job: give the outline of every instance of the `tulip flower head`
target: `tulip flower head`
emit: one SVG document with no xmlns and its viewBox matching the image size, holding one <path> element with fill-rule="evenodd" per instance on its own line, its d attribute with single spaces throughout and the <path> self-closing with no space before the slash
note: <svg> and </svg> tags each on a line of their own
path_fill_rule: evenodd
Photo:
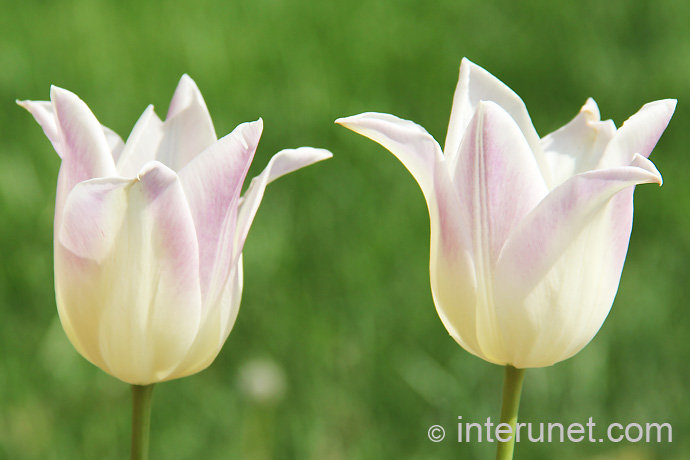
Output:
<svg viewBox="0 0 690 460">
<path fill-rule="evenodd" d="M 230 134 L 218 140 L 204 100 L 192 79 L 185 75 L 179 82 L 164 122 L 160 120 L 150 105 L 140 117 L 125 144 L 113 131 L 101 125 L 83 101 L 69 91 L 52 86 L 50 102 L 26 101 L 18 102 L 36 118 L 61 159 L 57 190 L 54 231 L 55 287 L 59 318 L 72 344 L 85 358 L 108 373 L 130 384 L 144 385 L 189 375 L 205 369 L 215 358 L 229 334 L 238 312 L 243 284 L 242 248 L 267 184 L 285 174 L 331 156 L 329 151 L 305 147 L 276 153 L 262 173 L 253 179 L 243 198 L 239 196 L 262 132 L 262 120 L 241 124 Z"/>
<path fill-rule="evenodd" d="M 522 100 L 512 90 L 482 68 L 465 59 L 461 65 L 444 150 L 421 126 L 385 113 L 367 113 L 340 119 L 336 122 L 381 144 L 395 155 L 413 175 L 425 196 L 430 216 L 431 237 L 430 274 L 432 293 L 438 314 L 451 336 L 466 350 L 490 362 L 522 368 L 549 366 L 574 355 L 594 337 L 608 315 L 617 291 L 632 228 L 634 185 L 663 182 L 660 173 L 648 158 L 675 110 L 676 100 L 663 100 L 647 104 L 617 129 L 611 120 L 601 121 L 596 103 L 590 98 L 571 122 L 540 140 Z"/>
</svg>

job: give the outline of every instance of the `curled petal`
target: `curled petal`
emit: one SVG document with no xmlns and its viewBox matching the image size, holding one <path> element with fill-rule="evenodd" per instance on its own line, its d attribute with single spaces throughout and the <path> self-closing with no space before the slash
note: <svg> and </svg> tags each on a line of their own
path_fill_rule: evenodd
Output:
<svg viewBox="0 0 690 460">
<path fill-rule="evenodd" d="M 296 149 L 285 149 L 275 154 L 260 175 L 253 178 L 247 190 L 241 199 L 239 207 L 234 243 L 234 254 L 238 257 L 241 252 L 249 230 L 262 199 L 266 186 L 279 177 L 312 164 L 332 157 L 332 153 L 327 150 L 308 147 L 301 147 Z"/>
<path fill-rule="evenodd" d="M 631 166 L 586 172 L 573 177 L 556 188 L 529 214 L 508 239 L 500 255 L 495 273 L 497 317 L 505 341 L 512 345 L 503 350 L 501 362 L 520 367 L 538 367 L 552 364 L 567 358 L 586 345 L 600 327 L 609 311 L 618 286 L 632 226 L 632 186 L 643 183 L 660 183 L 658 172 L 651 171 L 644 157 L 639 156 Z"/>
<path fill-rule="evenodd" d="M 54 113 L 53 103 L 46 101 L 34 101 L 26 100 L 24 101 L 17 101 L 17 104 L 21 106 L 30 112 L 43 129 L 46 135 L 60 157 L 64 156 L 61 151 L 62 145 Z"/>
<path fill-rule="evenodd" d="M 150 163 L 135 180 L 95 179 L 79 184 L 70 194 L 66 202 L 61 229 L 57 234 L 55 259 L 56 291 L 59 313 L 67 334 L 80 352 L 92 362 L 123 381 L 134 384 L 147 384 L 165 379 L 178 365 L 197 335 L 200 323 L 201 299 L 199 284 L 199 262 L 196 237 L 192 218 L 181 184 L 173 171 L 159 163 Z M 89 227 L 73 236 L 80 222 L 86 222 Z"/>
<path fill-rule="evenodd" d="M 430 217 L 430 278 L 433 297 L 439 316 L 452 337 L 464 348 L 475 355 L 482 356 L 476 333 L 476 284 L 474 268 L 471 257 L 472 244 L 468 230 L 461 216 L 461 207 L 456 190 L 451 181 L 446 161 L 436 141 L 419 125 L 387 114 L 366 113 L 336 120 L 340 124 L 379 143 L 397 157 L 416 179 L 426 199 Z"/>
<path fill-rule="evenodd" d="M 370 112 L 336 120 L 336 123 L 373 140 L 387 149 L 397 157 L 410 172 L 418 183 L 428 203 L 434 192 L 434 176 L 435 164 L 443 161 L 443 154 L 436 140 L 422 127 L 416 123 L 387 114 Z"/>
<path fill-rule="evenodd" d="M 59 243 L 66 249 L 76 256 L 100 263 L 110 255 L 123 223 L 128 207 L 126 189 L 132 184 L 131 180 L 120 178 L 97 178 L 77 184 L 68 196 L 63 209 L 63 219 L 60 227 L 56 230 Z"/>
</svg>

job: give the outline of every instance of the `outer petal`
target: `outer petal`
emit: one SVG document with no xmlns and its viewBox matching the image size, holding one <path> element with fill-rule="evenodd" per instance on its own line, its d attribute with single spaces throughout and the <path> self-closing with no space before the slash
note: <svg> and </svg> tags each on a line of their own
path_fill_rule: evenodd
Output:
<svg viewBox="0 0 690 460">
<path fill-rule="evenodd" d="M 617 132 L 607 147 L 598 167 L 604 168 L 629 165 L 636 153 L 648 158 L 667 126 L 674 112 L 677 100 L 667 99 L 646 104 L 635 114 L 629 118 Z"/>
<path fill-rule="evenodd" d="M 198 273 L 199 262 L 193 220 L 180 183 L 174 172 L 159 163 L 151 163 L 140 175 L 138 180 L 96 179 L 81 183 L 72 190 L 65 204 L 62 226 L 56 233 L 55 255 L 56 293 L 59 313 L 67 335 L 80 353 L 107 372 L 128 383 L 145 384 L 163 380 L 178 366 L 196 337 L 200 323 L 201 301 Z"/>
<path fill-rule="evenodd" d="M 169 375 L 168 379 L 178 378 L 194 374 L 205 369 L 215 360 L 233 327 L 239 311 L 243 285 L 243 277 L 242 256 L 240 255 L 237 265 L 233 267 L 231 277 L 224 287 L 219 303 L 223 308 L 215 308 L 210 310 L 201 325 L 199 333 L 194 343 L 185 357 L 176 370 Z"/>
<path fill-rule="evenodd" d="M 262 198 L 266 185 L 281 176 L 312 163 L 331 157 L 331 153 L 325 150 L 305 147 L 293 150 L 284 150 L 275 155 L 261 174 L 253 179 L 237 210 L 235 200 L 228 211 L 232 216 L 238 218 L 235 232 L 223 231 L 221 237 L 225 239 L 219 243 L 217 265 L 213 277 L 212 294 L 206 295 L 206 304 L 199 334 L 187 356 L 170 378 L 178 378 L 201 371 L 211 364 L 221 349 L 233 326 L 239 310 L 243 279 L 241 250 L 249 228 Z M 256 143 L 260 134 L 260 123 L 245 124 L 244 131 L 255 129 Z M 242 179 L 236 192 L 238 197 L 246 169 L 242 173 Z M 204 155 L 190 164 L 189 167 L 200 162 Z M 248 157 L 247 169 L 252 160 Z M 252 145 L 247 138 L 247 144 Z M 180 174 L 185 173 L 186 167 Z M 231 250 L 230 244 L 235 245 Z"/>
<path fill-rule="evenodd" d="M 266 186 L 273 181 L 282 176 L 312 164 L 332 157 L 332 153 L 324 149 L 319 149 L 308 147 L 303 147 L 295 149 L 285 149 L 275 154 L 260 175 L 252 179 L 250 185 L 240 202 L 237 220 L 237 228 L 234 240 L 234 254 L 238 257 L 241 252 L 249 230 L 262 199 Z"/>
<path fill-rule="evenodd" d="M 507 241 L 498 261 L 495 276 L 497 317 L 505 342 L 511 345 L 503 350 L 499 362 L 520 367 L 536 367 L 547 366 L 570 357 L 587 344 L 599 329 L 610 309 L 619 281 L 628 244 L 632 222 L 632 185 L 643 183 L 660 183 L 661 179 L 653 165 L 645 158 L 638 155 L 630 166 L 586 172 L 575 176 L 553 190 L 519 226 Z"/>
<path fill-rule="evenodd" d="M 450 171 L 454 171 L 456 166 L 458 150 L 466 129 L 478 106 L 481 101 L 491 101 L 496 103 L 509 113 L 521 129 L 528 143 L 531 148 L 546 182 L 550 184 L 550 171 L 546 160 L 541 149 L 539 137 L 532 123 L 524 103 L 518 95 L 493 75 L 465 58 L 461 61 L 459 81 L 454 96 L 446 141 L 444 148 Z"/>
<path fill-rule="evenodd" d="M 153 105 L 149 105 L 135 125 L 117 162 L 117 170 L 119 174 L 124 177 L 135 177 L 136 175 L 147 162 L 154 161 L 161 142 L 163 137 L 163 123 L 154 112 Z"/>
<path fill-rule="evenodd" d="M 461 203 L 458 211 L 471 236 L 472 246 L 471 250 L 477 277 L 477 335 L 481 353 L 490 361 L 497 361 L 503 346 L 501 334 L 497 324 L 496 308 L 493 293 L 494 286 L 493 273 L 501 249 L 511 233 L 518 224 L 547 194 L 547 189 L 531 150 L 518 126 L 508 113 L 494 102 L 480 102 L 474 117 L 470 122 L 460 147 L 454 183 Z"/>
<path fill-rule="evenodd" d="M 63 156 L 61 151 L 62 145 L 55 117 L 52 103 L 48 101 L 34 101 L 27 100 L 23 101 L 17 101 L 17 103 L 31 113 L 42 128 L 58 154 L 61 158 Z"/>
<path fill-rule="evenodd" d="M 612 120 L 600 121 L 599 111 L 595 101 L 589 98 L 576 117 L 566 125 L 541 139 L 541 144 L 551 169 L 553 181 L 552 187 L 559 185 L 576 174 L 595 169 L 601 158 L 607 145 L 616 132 L 616 128 Z"/>
<path fill-rule="evenodd" d="M 116 172 L 110 147 L 102 127 L 84 102 L 72 93 L 66 90 L 53 86 L 51 90 L 51 99 L 53 104 L 56 121 L 57 132 L 61 140 L 61 145 L 59 151 L 62 155 L 61 180 L 65 181 L 65 190 L 69 192 L 77 183 L 93 178 L 115 176 Z"/>
<path fill-rule="evenodd" d="M 53 145 L 60 158 L 62 154 L 60 151 L 62 143 L 60 137 L 57 126 L 52 102 L 46 101 L 32 101 L 26 100 L 24 101 L 17 101 L 17 103 L 31 113 L 44 130 L 46 135 Z M 101 125 L 108 145 L 114 159 L 116 162 L 124 146 L 121 138 L 113 130 Z"/>
<path fill-rule="evenodd" d="M 180 178 L 192 212 L 199 244 L 201 287 L 205 314 L 212 305 L 216 305 L 227 283 L 236 258 L 232 248 L 236 232 L 237 214 L 241 189 L 255 152 L 262 132 L 263 121 L 260 119 L 255 122 L 241 124 L 231 133 L 212 145 L 180 171 Z"/>
<path fill-rule="evenodd" d="M 476 285 L 475 272 L 470 253 L 472 246 L 471 240 L 460 214 L 461 208 L 456 190 L 451 182 L 447 164 L 436 141 L 419 125 L 387 114 L 366 113 L 335 121 L 340 124 L 377 142 L 393 153 L 412 174 L 420 186 L 427 202 L 430 218 L 430 276 L 432 292 L 437 311 L 444 325 L 452 337 L 468 351 L 485 359 L 477 342 L 476 327 Z"/>
<path fill-rule="evenodd" d="M 380 113 L 370 112 L 336 120 L 336 123 L 373 140 L 387 149 L 397 157 L 410 172 L 418 183 L 428 203 L 435 193 L 434 178 L 435 164 L 443 161 L 443 155 L 437 142 L 423 127 L 411 121 L 401 119 L 392 115 Z"/>
<path fill-rule="evenodd" d="M 199 89 L 191 78 L 185 74 L 181 78 L 170 105 L 165 123 L 163 137 L 156 158 L 176 171 L 180 170 L 197 155 L 216 142 L 217 138 L 208 110 Z"/>
</svg>

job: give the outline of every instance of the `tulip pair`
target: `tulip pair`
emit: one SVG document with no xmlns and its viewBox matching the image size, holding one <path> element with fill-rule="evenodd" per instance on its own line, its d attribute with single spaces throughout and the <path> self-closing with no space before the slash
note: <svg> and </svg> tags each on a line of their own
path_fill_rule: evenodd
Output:
<svg viewBox="0 0 690 460">
<path fill-rule="evenodd" d="M 633 185 L 663 181 L 648 157 L 674 112 L 674 99 L 648 103 L 617 130 L 612 121 L 601 121 L 596 103 L 590 98 L 571 122 L 540 140 L 520 97 L 489 73 L 466 59 L 462 62 L 444 150 L 420 125 L 387 114 L 366 113 L 336 121 L 381 144 L 398 157 L 419 183 L 428 205 L 431 225 L 430 279 L 436 309 L 448 332 L 464 349 L 490 362 L 520 368 L 548 366 L 574 355 L 592 339 L 607 316 L 617 290 L 632 228 Z M 55 217 L 55 280 L 58 311 L 68 337 L 83 356 L 115 377 L 132 384 L 146 384 L 181 377 L 200 371 L 213 361 L 231 330 L 238 311 L 242 287 L 242 246 L 267 184 L 278 177 L 331 156 L 327 150 L 303 148 L 278 152 L 241 198 L 240 191 L 261 135 L 262 120 L 241 125 L 218 141 L 202 97 L 191 78 L 183 76 L 163 123 L 149 105 L 126 142 L 98 122 L 86 105 L 72 93 L 53 86 L 50 102 L 20 102 L 35 116 L 61 158 Z"/>
<path fill-rule="evenodd" d="M 430 272 L 432 292 L 438 314 L 451 336 L 466 350 L 490 362 L 507 366 L 501 422 L 515 428 L 524 368 L 552 365 L 575 354 L 591 340 L 606 319 L 617 290 L 632 228 L 634 185 L 663 182 L 660 174 L 648 158 L 675 110 L 674 99 L 648 103 L 617 130 L 612 121 L 601 121 L 596 103 L 590 98 L 571 122 L 540 140 L 521 99 L 493 75 L 463 59 L 444 150 L 420 125 L 387 114 L 366 113 L 336 121 L 386 147 L 405 165 L 420 185 L 428 206 L 431 227 Z M 278 152 L 241 198 L 240 192 L 262 132 L 262 120 L 241 125 L 218 141 L 204 101 L 191 78 L 183 76 L 163 123 L 149 105 L 126 142 L 98 122 L 86 105 L 72 93 L 53 87 L 50 102 L 20 102 L 38 120 L 62 160 L 58 181 L 54 231 L 56 296 L 60 319 L 70 340 L 84 357 L 115 377 L 134 385 L 132 459 L 146 459 L 152 383 L 190 375 L 207 367 L 219 352 L 235 321 L 242 291 L 242 248 L 267 184 L 278 177 L 331 156 L 327 150 L 303 148 Z M 498 445 L 497 459 L 512 459 L 514 441 Z"/>
</svg>

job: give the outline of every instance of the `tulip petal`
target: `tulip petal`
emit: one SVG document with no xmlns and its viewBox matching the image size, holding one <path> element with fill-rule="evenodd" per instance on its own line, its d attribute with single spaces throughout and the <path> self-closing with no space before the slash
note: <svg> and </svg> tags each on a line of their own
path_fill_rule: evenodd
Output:
<svg viewBox="0 0 690 460">
<path fill-rule="evenodd" d="M 156 155 L 156 159 L 167 165 L 175 171 L 179 171 L 190 161 L 210 146 L 216 142 L 217 138 L 209 112 L 200 91 L 193 80 L 186 74 L 181 78 L 170 105 L 165 122 L 163 137 Z"/>
<path fill-rule="evenodd" d="M 435 192 L 434 179 L 435 164 L 443 160 L 443 154 L 436 140 L 421 126 L 411 121 L 402 119 L 389 114 L 370 112 L 336 120 L 337 123 L 378 143 L 387 149 L 397 157 L 410 172 L 418 183 L 428 204 Z"/>
<path fill-rule="evenodd" d="M 501 253 L 495 272 L 497 316 L 505 342 L 512 345 L 503 350 L 501 362 L 519 367 L 537 367 L 549 365 L 572 356 L 589 342 L 600 327 L 609 311 L 618 286 L 632 226 L 632 196 L 634 184 L 660 183 L 661 177 L 648 159 L 638 155 L 630 166 L 586 172 L 573 177 L 556 188 L 529 214 L 508 239 Z"/>
<path fill-rule="evenodd" d="M 606 149 L 598 167 L 603 168 L 626 166 L 631 162 L 636 153 L 648 158 L 667 126 L 675 110 L 677 100 L 668 99 L 653 102 L 646 104 L 636 113 L 629 118 L 618 130 Z"/>
<path fill-rule="evenodd" d="M 63 156 L 61 151 L 62 145 L 60 136 L 58 130 L 53 108 L 52 102 L 48 101 L 35 101 L 26 100 L 22 101 L 17 101 L 17 104 L 21 106 L 32 114 L 35 119 L 43 129 L 46 135 L 60 157 Z"/>
<path fill-rule="evenodd" d="M 31 113 L 39 124 L 41 125 L 46 135 L 60 157 L 62 157 L 61 148 L 61 139 L 58 130 L 54 110 L 53 103 L 49 101 L 34 101 L 26 100 L 24 101 L 17 101 L 17 104 L 21 106 Z M 115 162 L 117 160 L 124 146 L 123 142 L 119 135 L 107 127 L 102 125 L 106 140 Z"/>
<path fill-rule="evenodd" d="M 493 296 L 493 272 L 502 247 L 515 227 L 548 193 L 537 164 L 519 127 L 508 113 L 495 103 L 481 101 L 460 146 L 454 183 L 461 203 L 459 211 L 463 216 L 462 220 L 470 232 L 472 244 L 471 251 L 477 278 L 478 311 L 476 324 L 479 344 L 482 354 L 492 361 L 497 359 L 496 350 L 500 348 L 501 336 L 498 328 Z"/>
<path fill-rule="evenodd" d="M 120 178 L 100 178 L 78 183 L 67 197 L 63 210 L 63 218 L 60 226 L 56 230 L 56 235 L 59 243 L 76 256 L 86 259 L 91 259 L 99 264 L 110 254 L 123 224 L 128 205 L 127 200 L 126 188 L 131 185 L 131 180 Z"/>
<path fill-rule="evenodd" d="M 553 182 L 552 187 L 559 185 L 576 174 L 590 170 L 595 169 L 601 158 L 607 145 L 616 132 L 616 128 L 612 120 L 600 121 L 599 111 L 595 101 L 589 98 L 576 117 L 563 127 L 542 138 L 541 143 L 543 150 L 551 168 Z"/>
<path fill-rule="evenodd" d="M 261 136 L 264 121 L 260 119 L 254 122 L 241 124 L 231 133 L 212 145 L 180 171 L 179 175 L 193 215 L 199 245 L 201 289 L 205 305 L 215 305 L 228 281 L 236 255 L 233 251 L 233 240 L 236 234 L 237 216 L 241 189 Z M 208 313 L 205 308 L 204 314 Z"/>
<path fill-rule="evenodd" d="M 454 96 L 444 151 L 448 162 L 450 171 L 455 171 L 458 153 L 462 139 L 471 120 L 475 113 L 480 101 L 492 101 L 502 107 L 517 123 L 533 152 L 545 181 L 549 184 L 551 179 L 547 161 L 541 149 L 540 140 L 523 101 L 516 93 L 489 72 L 465 58 L 461 62 L 459 79 Z"/>
<path fill-rule="evenodd" d="M 471 353 L 482 357 L 476 334 L 476 289 L 475 274 L 470 252 L 472 246 L 470 237 L 459 213 L 460 207 L 457 193 L 451 181 L 446 161 L 436 141 L 419 125 L 388 114 L 374 113 L 366 113 L 336 120 L 340 124 L 379 143 L 397 157 L 416 179 L 426 199 L 430 217 L 430 277 L 432 293 L 438 314 L 449 333 L 461 346 Z"/>
<path fill-rule="evenodd" d="M 434 177 L 435 189 L 428 203 L 430 219 L 430 279 L 432 293 L 437 312 L 442 322 L 453 339 L 470 353 L 485 359 L 478 341 L 476 325 L 477 319 L 477 282 L 475 269 L 471 254 L 472 245 L 468 230 L 460 212 L 461 206 L 456 192 L 450 180 L 445 161 L 436 164 Z"/>
<path fill-rule="evenodd" d="M 260 204 L 267 185 L 278 178 L 312 164 L 332 157 L 332 153 L 327 150 L 308 147 L 301 147 L 296 149 L 285 149 L 275 154 L 260 175 L 253 178 L 247 190 L 240 201 L 237 220 L 237 227 L 234 240 L 234 254 L 239 257 L 250 228 Z"/>
<path fill-rule="evenodd" d="M 167 379 L 179 378 L 197 373 L 208 367 L 216 358 L 231 331 L 238 314 L 243 286 L 243 278 L 242 255 L 233 269 L 231 276 L 231 282 L 227 283 L 218 304 L 224 307 L 211 310 L 202 322 L 199 333 L 189 351 L 176 370 L 169 375 Z"/>
<path fill-rule="evenodd" d="M 103 130 L 106 137 L 106 141 L 110 149 L 112 158 L 114 163 L 117 164 L 122 153 L 124 149 L 125 145 L 120 136 L 115 132 L 109 128 L 102 125 Z"/>
<path fill-rule="evenodd" d="M 56 289 L 59 313 L 67 334 L 80 352 L 92 362 L 123 381 L 134 384 L 149 384 L 164 379 L 177 367 L 196 337 L 200 325 L 201 299 L 199 283 L 199 259 L 193 219 L 181 185 L 175 172 L 156 161 L 144 168 L 137 179 L 129 181 L 109 178 L 86 181 L 74 188 L 66 201 L 62 224 L 65 231 L 60 230 L 56 242 Z M 99 248 L 99 230 L 104 239 L 111 240 L 109 252 Z M 72 235 L 80 221 L 88 225 L 79 236 Z M 99 259 L 88 257 L 96 254 Z"/>
<path fill-rule="evenodd" d="M 85 103 L 74 94 L 66 90 L 53 86 L 51 90 L 51 99 L 53 104 L 57 128 L 61 141 L 60 151 L 63 161 L 61 167 L 60 180 L 64 182 L 64 189 L 67 193 L 78 183 L 89 179 L 101 177 L 116 176 L 116 171 L 109 143 L 101 125 Z"/>
<path fill-rule="evenodd" d="M 163 123 L 155 113 L 153 105 L 149 105 L 135 125 L 117 162 L 117 169 L 119 174 L 124 177 L 135 177 L 142 167 L 149 162 L 154 160 L 163 136 Z"/>
</svg>

